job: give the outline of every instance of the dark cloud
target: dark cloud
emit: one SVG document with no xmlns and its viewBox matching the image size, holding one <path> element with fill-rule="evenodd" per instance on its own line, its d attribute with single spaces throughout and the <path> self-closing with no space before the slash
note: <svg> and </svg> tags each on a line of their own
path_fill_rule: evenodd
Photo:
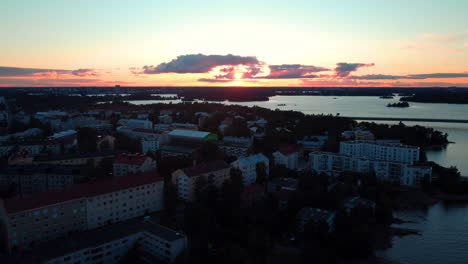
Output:
<svg viewBox="0 0 468 264">
<path fill-rule="evenodd" d="M 30 68 L 8 67 L 0 67 L 0 77 L 11 77 L 30 76 L 37 75 L 45 77 L 46 76 L 53 76 L 53 74 L 69 74 L 81 77 L 92 76 L 98 76 L 98 73 L 93 69 L 81 69 L 75 70 L 53 69 L 48 69 Z"/>
<path fill-rule="evenodd" d="M 270 65 L 269 67 L 271 72 L 268 76 L 259 78 L 272 79 L 286 79 L 307 78 L 313 78 L 318 77 L 312 73 L 324 71 L 329 71 L 329 69 L 321 67 L 307 65 L 293 64 L 285 64 L 281 65 Z"/>
<path fill-rule="evenodd" d="M 156 66 L 144 66 L 142 70 L 138 73 L 145 74 L 176 73 L 207 73 L 212 69 L 217 66 L 228 65 L 250 65 L 261 64 L 256 57 L 242 56 L 234 55 L 230 54 L 226 55 L 213 55 L 193 54 L 188 55 L 183 55 L 179 56 L 175 59 L 167 63 L 162 63 Z"/>
<path fill-rule="evenodd" d="M 350 77 L 353 79 L 368 80 L 387 80 L 408 79 L 421 79 L 442 78 L 468 78 L 468 73 L 434 73 L 430 74 L 423 74 L 401 75 L 386 75 L 380 74 L 372 75 L 354 76 Z"/>
<path fill-rule="evenodd" d="M 203 82 L 216 83 L 226 83 L 231 82 L 234 80 L 232 79 L 221 79 L 217 78 L 219 79 L 214 78 L 216 79 L 206 78 L 202 78 L 198 79 L 199 82 Z"/>
<path fill-rule="evenodd" d="M 68 73 L 71 71 L 65 70 L 56 70 L 46 69 L 28 68 L 8 67 L 0 67 L 0 77 L 5 77 L 24 76 L 28 76 L 39 73 L 46 73 L 50 72 L 63 73 Z"/>
<path fill-rule="evenodd" d="M 82 85 L 91 86 L 112 86 L 116 84 L 114 81 L 110 82 L 98 79 L 80 78 L 60 79 L 54 79 L 42 78 L 38 79 L 26 78 L 0 78 L 0 86 L 11 86 L 22 87 L 45 86 L 84 86 Z M 128 83 L 119 81 L 118 84 L 126 84 Z"/>
<path fill-rule="evenodd" d="M 352 79 L 365 80 L 390 80 L 401 79 L 405 79 L 408 77 L 406 76 L 391 75 L 377 74 L 372 74 L 372 75 L 354 76 L 349 77 Z"/>
<path fill-rule="evenodd" d="M 364 67 L 370 67 L 376 65 L 373 63 L 369 64 L 359 63 L 337 63 L 337 67 L 335 68 L 336 76 L 342 78 L 347 77 L 349 76 L 351 72 L 357 71 L 359 68 Z"/>
<path fill-rule="evenodd" d="M 89 76 L 98 76 L 98 73 L 93 69 L 77 69 L 79 70 L 75 70 L 71 71 L 71 74 L 82 77 Z"/>
</svg>

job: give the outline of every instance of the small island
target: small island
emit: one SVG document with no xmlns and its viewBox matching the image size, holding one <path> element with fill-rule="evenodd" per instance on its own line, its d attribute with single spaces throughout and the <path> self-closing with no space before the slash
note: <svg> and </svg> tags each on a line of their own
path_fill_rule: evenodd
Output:
<svg viewBox="0 0 468 264">
<path fill-rule="evenodd" d="M 381 99 L 393 99 L 394 98 L 393 95 L 384 95 L 379 97 Z"/>
<path fill-rule="evenodd" d="M 392 103 L 387 104 L 387 107 L 398 107 L 403 108 L 410 107 L 409 103 L 405 101 L 406 102 L 402 102 Z"/>
</svg>

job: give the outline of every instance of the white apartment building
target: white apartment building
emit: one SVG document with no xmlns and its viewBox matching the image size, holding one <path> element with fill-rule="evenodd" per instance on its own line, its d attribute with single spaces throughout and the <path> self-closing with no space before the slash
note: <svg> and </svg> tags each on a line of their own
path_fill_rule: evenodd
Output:
<svg viewBox="0 0 468 264">
<path fill-rule="evenodd" d="M 7 264 L 12 263 L 24 263 L 73 264 L 118 263 L 129 253 L 132 248 L 138 247 L 143 254 L 146 263 L 170 263 L 175 261 L 175 260 L 187 246 L 187 238 L 184 234 L 155 223 L 151 217 L 146 217 L 143 219 L 134 219 L 100 228 L 92 231 L 76 233 L 65 239 L 59 239 L 40 244 L 32 249 L 6 256 L 3 263 Z"/>
<path fill-rule="evenodd" d="M 389 143 L 378 141 L 363 141 L 358 140 L 354 141 L 345 141 L 340 143 L 340 153 L 343 154 L 358 157 L 364 157 L 369 159 L 401 162 L 409 164 L 413 164 L 414 162 L 419 161 L 419 148 L 417 147 L 400 144 L 393 143 Z"/>
<path fill-rule="evenodd" d="M 146 155 L 132 154 L 120 154 L 115 160 L 113 164 L 113 176 L 124 176 L 130 174 L 155 170 L 157 166 L 156 161 Z"/>
<path fill-rule="evenodd" d="M 159 211 L 163 209 L 163 190 L 164 186 L 163 179 L 155 172 L 146 172 L 139 175 L 134 175 L 102 180 L 75 185 L 65 190 L 53 192 L 38 193 L 30 196 L 5 199 L 0 205 L 0 229 L 4 230 L 0 238 L 4 243 L 3 245 L 8 252 L 15 248 L 26 248 L 40 241 L 46 241 L 61 237 L 67 234 L 92 229 Z"/>
<path fill-rule="evenodd" d="M 320 173 L 325 173 L 329 175 L 337 175 L 345 171 L 365 173 L 374 172 L 379 179 L 403 185 L 418 186 L 426 175 L 431 176 L 433 168 L 424 166 L 413 166 L 409 164 L 401 162 L 370 159 L 363 157 L 357 157 L 343 154 L 326 152 L 311 152 L 309 155 L 309 166 L 311 170 Z"/>
<path fill-rule="evenodd" d="M 299 165 L 299 150 L 298 146 L 294 145 L 284 145 L 286 146 L 281 146 L 279 150 L 273 153 L 273 154 L 275 165 L 283 165 L 287 168 L 293 170 L 297 170 Z"/>
<path fill-rule="evenodd" d="M 269 175 L 269 159 L 263 154 L 259 153 L 259 154 L 252 155 L 247 157 L 241 158 L 231 163 L 231 166 L 239 169 L 242 173 L 243 178 L 244 186 L 249 186 L 256 182 L 257 174 L 256 170 L 257 168 L 257 164 L 261 163 L 265 164 L 266 174 Z"/>
<path fill-rule="evenodd" d="M 229 165 L 225 162 L 221 160 L 217 160 L 211 162 L 199 164 L 188 168 L 176 170 L 176 171 L 172 173 L 172 182 L 176 187 L 178 191 L 179 198 L 186 201 L 195 201 L 196 199 L 195 190 L 196 192 L 197 182 L 200 178 L 204 178 L 208 184 L 211 184 L 217 187 L 221 187 L 225 180 L 230 179 L 230 169 Z"/>
<path fill-rule="evenodd" d="M 146 154 L 149 151 L 155 154 L 158 151 L 159 147 L 159 142 L 158 137 L 154 136 L 146 136 L 141 139 L 142 152 Z"/>
<path fill-rule="evenodd" d="M 125 126 L 127 126 L 133 128 L 152 129 L 153 129 L 153 123 L 149 120 L 131 119 L 121 119 L 117 122 Z"/>
</svg>

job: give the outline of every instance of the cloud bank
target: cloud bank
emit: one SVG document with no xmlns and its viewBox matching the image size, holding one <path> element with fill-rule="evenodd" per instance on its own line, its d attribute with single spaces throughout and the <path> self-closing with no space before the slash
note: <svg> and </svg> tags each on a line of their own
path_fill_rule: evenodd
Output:
<svg viewBox="0 0 468 264">
<path fill-rule="evenodd" d="M 143 70 L 139 73 L 144 74 L 178 73 L 206 73 L 215 67 L 219 66 L 230 65 L 232 66 L 237 65 L 250 65 L 261 64 L 256 57 L 232 55 L 233 54 L 223 55 L 214 55 L 192 54 L 187 55 L 181 55 L 169 62 L 160 64 L 156 66 L 150 65 L 143 66 Z"/>
<path fill-rule="evenodd" d="M 344 78 L 347 77 L 353 72 L 357 71 L 359 68 L 364 67 L 370 67 L 376 65 L 373 63 L 368 64 L 362 63 L 345 63 L 341 62 L 343 63 L 337 63 L 337 67 L 335 68 L 336 76 L 340 78 Z"/>
<path fill-rule="evenodd" d="M 468 73 L 433 73 L 429 74 L 423 74 L 401 75 L 393 75 L 375 74 L 371 75 L 355 76 L 350 77 L 351 79 L 364 80 L 387 80 L 408 79 L 417 79 L 415 80 L 422 79 L 443 78 L 468 78 Z"/>
<path fill-rule="evenodd" d="M 29 76 L 53 78 L 60 74 L 67 74 L 80 77 L 98 76 L 99 75 L 96 70 L 92 69 L 79 69 L 75 70 L 55 69 L 28 68 L 12 67 L 0 67 L 0 77 L 21 77 L 21 76 L 25 77 Z"/>
</svg>

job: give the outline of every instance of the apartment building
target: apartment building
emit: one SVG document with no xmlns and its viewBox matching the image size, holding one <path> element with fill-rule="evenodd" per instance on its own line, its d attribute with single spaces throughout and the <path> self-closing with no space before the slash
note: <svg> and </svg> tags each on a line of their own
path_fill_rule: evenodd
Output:
<svg viewBox="0 0 468 264">
<path fill-rule="evenodd" d="M 138 247 L 139 263 L 170 263 L 175 261 L 175 260 L 187 246 L 187 237 L 181 233 L 158 224 L 151 217 L 146 217 L 142 219 L 134 219 L 96 229 L 90 231 L 75 233 L 66 239 L 58 239 L 46 242 L 33 248 L 7 256 L 3 257 L 5 264 L 22 263 L 71 264 L 119 263 L 130 251 Z"/>
<path fill-rule="evenodd" d="M 429 179 L 432 173 L 432 168 L 425 166 L 413 166 L 407 163 L 391 161 L 371 159 L 364 157 L 357 157 L 338 153 L 322 152 L 311 152 L 309 155 L 309 166 L 311 170 L 320 173 L 325 173 L 329 175 L 337 175 L 345 171 L 365 173 L 375 173 L 377 177 L 381 180 L 404 185 L 417 186 L 423 181 L 424 177 L 429 176 Z"/>
<path fill-rule="evenodd" d="M 125 126 L 127 126 L 133 128 L 152 129 L 153 129 L 153 123 L 149 120 L 131 119 L 121 119 L 117 122 Z"/>
<path fill-rule="evenodd" d="M 196 201 L 195 192 L 198 180 L 202 178 L 210 184 L 212 184 L 217 187 L 220 187 L 224 181 L 230 178 L 230 169 L 229 165 L 225 162 L 221 160 L 218 160 L 200 164 L 187 168 L 177 170 L 172 173 L 172 182 L 176 187 L 178 191 L 179 198 L 186 201 Z"/>
<path fill-rule="evenodd" d="M 418 147 L 405 145 L 400 143 L 394 143 L 382 141 L 354 140 L 356 141 L 345 141 L 340 143 L 340 153 L 343 154 L 352 156 L 363 157 L 370 159 L 377 160 L 392 161 L 401 162 L 409 164 L 419 161 L 419 153 L 420 151 Z"/>
<path fill-rule="evenodd" d="M 129 174 L 150 171 L 155 170 L 157 165 L 155 160 L 150 157 L 146 155 L 134 154 L 121 154 L 114 160 L 113 169 L 113 176 L 124 176 Z"/>
<path fill-rule="evenodd" d="M 257 174 L 257 164 L 262 163 L 264 164 L 266 170 L 266 174 L 269 175 L 269 159 L 263 154 L 259 153 L 259 154 L 252 155 L 247 157 L 241 158 L 231 163 L 231 166 L 239 169 L 242 173 L 244 186 L 249 186 L 256 182 Z"/>
<path fill-rule="evenodd" d="M 151 152 L 156 154 L 159 149 L 159 142 L 158 137 L 154 136 L 147 136 L 142 138 L 141 139 L 140 143 L 141 141 L 142 152 L 146 154 L 146 153 Z"/>
<path fill-rule="evenodd" d="M 57 238 L 76 232 L 91 229 L 137 217 L 150 213 L 159 211 L 163 209 L 163 179 L 155 172 L 147 172 L 137 175 L 131 175 L 101 180 L 75 185 L 62 191 L 38 193 L 25 197 L 19 197 L 2 200 L 0 208 L 0 219 L 1 241 L 4 248 L 8 251 L 17 248 L 27 248 L 39 242 Z"/>
<path fill-rule="evenodd" d="M 300 149 L 298 145 L 289 144 L 287 145 L 281 145 L 278 151 L 277 151 L 273 153 L 274 160 L 276 165 L 284 165 L 287 169 L 297 170 L 299 166 L 299 163 Z"/>
<path fill-rule="evenodd" d="M 22 165 L 10 166 L 0 169 L 0 191 L 4 192 L 11 191 L 18 195 L 24 195 L 38 192 L 42 192 L 60 190 L 70 187 L 75 183 L 83 181 L 89 174 L 89 168 L 84 166 L 63 166 L 59 165 L 53 166 L 44 164 L 42 165 Z"/>
</svg>

